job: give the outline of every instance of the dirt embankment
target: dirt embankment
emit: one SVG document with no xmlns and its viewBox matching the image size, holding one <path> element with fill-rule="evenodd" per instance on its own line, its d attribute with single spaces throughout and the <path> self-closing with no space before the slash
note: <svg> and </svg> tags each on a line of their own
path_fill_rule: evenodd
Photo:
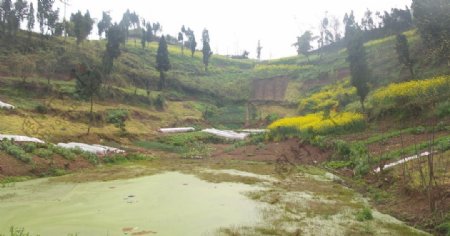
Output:
<svg viewBox="0 0 450 236">
<path fill-rule="evenodd" d="M 328 160 L 331 155 L 331 151 L 323 150 L 305 143 L 297 139 L 290 139 L 282 142 L 273 142 L 257 145 L 252 145 L 235 148 L 229 145 L 217 144 L 219 145 L 214 145 L 215 151 L 212 156 L 213 158 L 217 158 L 237 160 L 262 161 L 273 162 L 282 161 L 297 164 L 316 165 Z"/>
<path fill-rule="evenodd" d="M 289 78 L 278 77 L 268 79 L 257 79 L 253 80 L 252 85 L 251 101 L 283 101 L 285 97 L 285 93 L 289 82 Z"/>
</svg>

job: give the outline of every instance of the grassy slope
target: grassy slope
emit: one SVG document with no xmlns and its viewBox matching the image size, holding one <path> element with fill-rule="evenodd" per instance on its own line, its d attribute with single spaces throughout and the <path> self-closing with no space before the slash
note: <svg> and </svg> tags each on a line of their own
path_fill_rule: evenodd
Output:
<svg viewBox="0 0 450 236">
<path fill-rule="evenodd" d="M 145 81 L 149 79 L 151 88 L 151 97 L 155 98 L 160 92 L 154 91 L 160 74 L 154 69 L 157 43 L 152 41 L 144 51 L 134 40 L 129 40 L 121 55 L 115 63 L 115 68 L 112 76 L 113 80 L 108 82 L 116 92 L 121 94 L 121 99 L 112 99 L 114 93 L 96 103 L 95 110 L 100 113 L 110 109 L 122 107 L 131 110 L 131 120 L 127 122 L 127 128 L 132 134 L 145 135 L 159 127 L 179 122 L 189 118 L 200 119 L 206 108 L 217 110 L 217 114 L 211 118 L 214 124 L 225 122 L 232 123 L 235 128 L 244 122 L 245 111 L 243 101 L 248 100 L 251 80 L 278 77 L 289 77 L 289 85 L 284 99 L 294 106 L 286 107 L 275 104 L 258 105 L 257 117 L 262 118 L 274 113 L 283 116 L 294 115 L 296 111 L 295 106 L 300 99 L 305 98 L 325 86 L 348 78 L 348 65 L 346 61 L 347 54 L 345 49 L 326 52 L 321 56 L 314 54 L 310 56 L 310 63 L 304 56 L 298 56 L 268 61 L 258 62 L 251 60 L 235 60 L 215 54 L 211 60 L 209 71 L 205 72 L 202 62 L 201 53 L 197 51 L 192 59 L 189 51 L 185 50 L 183 55 L 179 46 L 169 45 L 170 60 L 173 68 L 168 72 L 169 90 L 164 92 L 169 98 L 168 111 L 160 112 L 142 101 L 146 96 Z M 24 117 L 31 116 L 43 123 L 53 124 L 58 119 L 64 124 L 52 131 L 57 137 L 72 137 L 82 134 L 86 125 L 83 118 L 65 120 L 64 114 L 68 112 L 67 101 L 61 101 L 60 94 L 66 94 L 69 98 L 74 89 L 74 80 L 68 80 L 69 71 L 83 60 L 98 65 L 105 46 L 105 41 L 89 41 L 77 47 L 70 37 L 66 42 L 61 38 L 49 40 L 42 39 L 34 35 L 29 39 L 20 32 L 18 39 L 7 47 L 0 49 L 0 75 L 3 75 L 0 90 L 0 99 L 18 106 L 20 110 L 13 114 L 2 111 L 2 124 L 15 124 L 0 126 L 0 133 L 24 133 L 21 126 Z M 404 78 L 408 73 L 398 64 L 394 48 L 395 36 L 368 42 L 366 46 L 369 64 L 373 73 L 372 89 Z M 29 91 L 21 87 L 11 64 L 17 62 L 18 54 L 24 54 L 33 62 L 55 57 L 57 62 L 56 72 L 51 81 L 53 88 L 51 95 L 41 91 Z M 448 73 L 448 68 L 434 67 L 420 61 L 417 66 L 418 77 L 423 78 L 435 74 Z M 44 87 L 47 75 L 39 73 L 39 63 L 27 82 L 35 87 Z M 406 33 L 410 42 L 413 56 L 420 56 L 419 38 L 414 30 Z M 55 110 L 49 114 L 36 114 L 35 109 L 36 105 L 48 103 L 49 99 L 53 101 L 50 107 Z M 94 128 L 94 132 L 112 135 L 116 130 L 112 125 L 105 125 Z M 72 112 L 82 111 L 86 112 L 88 108 L 87 103 L 81 102 Z M 350 108 L 358 105 L 350 104 Z M 132 75 L 137 75 L 135 80 Z"/>
</svg>

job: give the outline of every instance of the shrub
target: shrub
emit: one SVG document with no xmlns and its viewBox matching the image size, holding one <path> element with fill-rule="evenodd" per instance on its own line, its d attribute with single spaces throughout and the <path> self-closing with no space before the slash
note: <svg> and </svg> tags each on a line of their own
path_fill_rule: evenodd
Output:
<svg viewBox="0 0 450 236">
<path fill-rule="evenodd" d="M 436 110 L 436 115 L 441 118 L 443 118 L 447 116 L 450 116 L 450 101 L 446 101 L 438 104 Z"/>
<path fill-rule="evenodd" d="M 97 155 L 89 152 L 82 152 L 81 155 L 84 159 L 90 162 L 91 164 L 96 165 L 99 163 L 99 159 Z"/>
<path fill-rule="evenodd" d="M 53 151 L 50 149 L 39 148 L 34 151 L 34 154 L 42 158 L 46 158 L 45 159 L 49 158 L 53 155 Z"/>
<path fill-rule="evenodd" d="M 35 111 L 38 113 L 43 114 L 47 114 L 48 112 L 48 108 L 47 106 L 42 104 L 39 104 L 35 106 Z"/>
<path fill-rule="evenodd" d="M 23 144 L 23 149 L 28 153 L 33 153 L 33 152 L 37 147 L 38 146 L 34 143 L 30 143 L 32 142 Z"/>
<path fill-rule="evenodd" d="M 166 105 L 166 101 L 164 95 L 160 94 L 159 94 L 155 100 L 154 104 L 156 109 L 162 111 L 164 110 Z"/>
<path fill-rule="evenodd" d="M 366 207 L 361 210 L 357 212 L 356 217 L 357 220 L 362 222 L 363 221 L 370 220 L 374 219 L 373 218 L 372 212 L 370 208 L 369 208 Z"/>
<path fill-rule="evenodd" d="M 129 118 L 129 114 L 127 110 L 120 109 L 117 109 L 113 110 L 109 110 L 107 114 L 107 122 L 112 124 L 116 127 L 119 128 L 122 133 L 124 133 L 126 132 L 125 125 L 126 120 Z"/>
<path fill-rule="evenodd" d="M 188 149 L 188 151 L 183 154 L 183 158 L 194 159 L 199 159 L 209 157 L 211 154 L 212 149 L 208 145 L 203 143 L 204 142 L 194 142 Z"/>
<path fill-rule="evenodd" d="M 56 146 L 51 146 L 50 148 L 52 152 L 53 152 L 59 155 L 65 159 L 70 160 L 74 160 L 76 157 L 76 155 L 72 150 Z"/>
<path fill-rule="evenodd" d="M 349 160 L 351 155 L 351 148 L 349 144 L 345 141 L 341 140 L 336 140 L 334 143 L 335 154 L 339 160 Z"/>
<path fill-rule="evenodd" d="M 296 129 L 302 132 L 310 132 L 319 134 L 336 133 L 341 133 L 347 131 L 353 130 L 354 131 L 363 129 L 365 124 L 364 120 L 364 116 L 361 114 L 348 112 L 338 113 L 333 112 L 328 115 L 323 112 L 319 113 L 309 114 L 304 116 L 285 118 L 281 119 L 274 122 L 267 127 L 271 130 L 274 130 L 280 127 L 291 127 Z"/>
<path fill-rule="evenodd" d="M 1 143 L 1 149 L 3 150 L 10 155 L 26 163 L 31 163 L 32 161 L 32 157 L 28 154 L 19 146 L 14 144 L 12 141 L 4 139 Z"/>
</svg>

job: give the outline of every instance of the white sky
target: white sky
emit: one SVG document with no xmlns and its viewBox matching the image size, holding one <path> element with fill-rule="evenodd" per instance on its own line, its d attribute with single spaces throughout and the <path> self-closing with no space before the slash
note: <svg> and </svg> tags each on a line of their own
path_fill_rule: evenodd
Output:
<svg viewBox="0 0 450 236">
<path fill-rule="evenodd" d="M 146 0 L 111 0 L 107 1 L 101 0 L 68 0 L 71 5 L 67 7 L 67 17 L 70 18 L 70 13 L 80 10 L 84 13 L 88 9 L 92 17 L 100 20 L 103 11 L 110 11 L 113 21 L 120 21 L 123 13 L 128 8 L 151 22 L 159 21 L 163 27 L 163 34 L 177 35 L 183 25 L 192 28 L 196 34 L 197 42 L 201 41 L 201 33 L 204 28 L 209 29 L 212 50 L 219 54 L 240 54 L 244 49 L 250 52 L 250 57 L 256 57 L 257 40 L 261 40 L 262 50 L 262 58 L 267 59 L 296 55 L 296 50 L 291 45 L 296 41 L 296 37 L 306 30 L 313 30 L 317 29 L 321 18 L 328 12 L 328 16 L 336 16 L 341 22 L 345 12 L 354 11 L 358 22 L 368 7 L 372 12 L 389 10 L 394 7 L 401 8 L 411 5 L 411 0 L 282 0 Z M 57 0 L 55 5 L 61 9 L 61 18 L 63 18 L 63 5 Z M 97 29 L 95 25 L 93 33 L 97 34 Z"/>
</svg>

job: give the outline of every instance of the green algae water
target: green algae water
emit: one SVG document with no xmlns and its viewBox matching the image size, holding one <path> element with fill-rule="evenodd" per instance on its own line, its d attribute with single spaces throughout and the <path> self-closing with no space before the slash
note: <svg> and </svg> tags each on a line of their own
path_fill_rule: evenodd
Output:
<svg viewBox="0 0 450 236">
<path fill-rule="evenodd" d="M 225 227 L 254 224 L 260 220 L 260 213 L 261 203 L 250 200 L 242 193 L 259 189 L 259 187 L 242 184 L 230 183 L 215 184 L 200 180 L 194 176 L 173 172 L 168 172 L 161 174 L 137 178 L 104 182 L 72 183 L 63 183 L 46 179 L 39 179 L 15 184 L 8 187 L 0 188 L 0 234 L 8 234 L 10 226 L 22 227 L 33 235 L 39 234 L 43 236 L 62 235 L 152 235 L 210 235 L 215 233 L 218 228 Z"/>
</svg>

